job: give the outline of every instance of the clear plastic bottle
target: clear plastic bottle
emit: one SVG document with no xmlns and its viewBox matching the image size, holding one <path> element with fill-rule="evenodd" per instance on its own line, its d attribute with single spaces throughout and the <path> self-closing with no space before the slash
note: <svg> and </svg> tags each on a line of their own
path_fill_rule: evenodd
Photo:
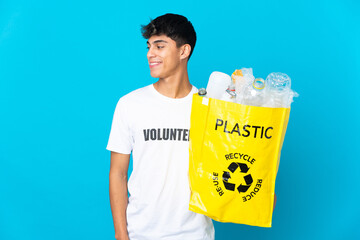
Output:
<svg viewBox="0 0 360 240">
<path fill-rule="evenodd" d="M 245 90 L 245 88 L 253 82 L 255 78 L 254 79 L 252 68 L 243 68 L 239 70 L 235 70 L 231 77 L 232 77 L 233 83 L 235 86 L 236 98 L 236 102 L 239 103 L 243 102 L 243 98 Z"/>
<path fill-rule="evenodd" d="M 267 100 L 265 106 L 268 107 L 273 107 L 277 108 L 284 107 L 290 107 L 291 102 L 293 97 L 297 94 L 291 90 L 291 80 L 289 76 L 287 74 L 278 72 L 274 72 L 274 73 L 269 74 L 266 79 L 266 90 Z"/>
<path fill-rule="evenodd" d="M 220 99 L 224 93 L 228 88 L 231 83 L 231 77 L 228 75 L 224 73 L 215 71 L 210 75 L 207 87 L 206 89 L 207 93 L 207 97 L 211 98 Z"/>
<path fill-rule="evenodd" d="M 251 84 L 249 84 L 245 87 L 241 101 L 239 103 L 246 105 L 255 106 L 264 106 L 266 99 L 266 94 L 264 89 L 265 87 L 265 83 L 264 79 L 260 78 L 256 78 Z"/>
</svg>

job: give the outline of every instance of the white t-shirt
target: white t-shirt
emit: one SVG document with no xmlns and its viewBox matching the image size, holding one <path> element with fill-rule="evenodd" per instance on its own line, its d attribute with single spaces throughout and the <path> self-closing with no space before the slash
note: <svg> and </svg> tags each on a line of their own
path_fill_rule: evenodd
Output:
<svg viewBox="0 0 360 240">
<path fill-rule="evenodd" d="M 116 107 L 107 149 L 118 153 L 133 154 L 133 170 L 128 182 L 128 189 L 130 194 L 127 215 L 128 232 L 131 240 L 157 240 L 161 239 L 172 240 L 214 240 L 214 229 L 211 219 L 205 216 L 188 210 L 189 206 L 190 192 L 188 177 L 189 157 L 189 135 L 192 95 L 198 91 L 194 86 L 191 91 L 186 97 L 179 99 L 170 98 L 158 93 L 152 84 L 134 91 L 121 98 Z"/>
</svg>

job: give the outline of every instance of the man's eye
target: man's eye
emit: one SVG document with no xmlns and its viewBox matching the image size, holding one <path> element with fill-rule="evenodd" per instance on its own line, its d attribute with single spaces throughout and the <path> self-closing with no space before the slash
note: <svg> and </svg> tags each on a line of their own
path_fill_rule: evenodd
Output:
<svg viewBox="0 0 360 240">
<path fill-rule="evenodd" d="M 147 46 L 146 49 L 149 50 L 149 46 Z"/>
<path fill-rule="evenodd" d="M 164 46 L 157 46 L 158 49 L 164 48 Z"/>
</svg>

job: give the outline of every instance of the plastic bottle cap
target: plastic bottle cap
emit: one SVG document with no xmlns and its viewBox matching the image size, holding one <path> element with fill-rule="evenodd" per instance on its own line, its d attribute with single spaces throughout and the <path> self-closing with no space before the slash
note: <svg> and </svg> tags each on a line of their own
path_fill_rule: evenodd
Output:
<svg viewBox="0 0 360 240">
<path fill-rule="evenodd" d="M 199 96 L 205 96 L 207 93 L 206 89 L 204 88 L 200 88 L 198 91 Z"/>
</svg>

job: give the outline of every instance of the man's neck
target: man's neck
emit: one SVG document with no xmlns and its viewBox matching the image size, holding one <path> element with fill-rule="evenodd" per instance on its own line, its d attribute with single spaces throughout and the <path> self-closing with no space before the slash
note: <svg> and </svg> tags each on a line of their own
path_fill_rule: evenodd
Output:
<svg viewBox="0 0 360 240">
<path fill-rule="evenodd" d="M 154 84 L 154 88 L 161 94 L 171 98 L 183 98 L 187 96 L 190 92 L 192 88 L 192 85 L 190 84 L 187 71 L 183 71 L 178 74 L 167 78 L 161 78 L 155 83 Z"/>
</svg>

